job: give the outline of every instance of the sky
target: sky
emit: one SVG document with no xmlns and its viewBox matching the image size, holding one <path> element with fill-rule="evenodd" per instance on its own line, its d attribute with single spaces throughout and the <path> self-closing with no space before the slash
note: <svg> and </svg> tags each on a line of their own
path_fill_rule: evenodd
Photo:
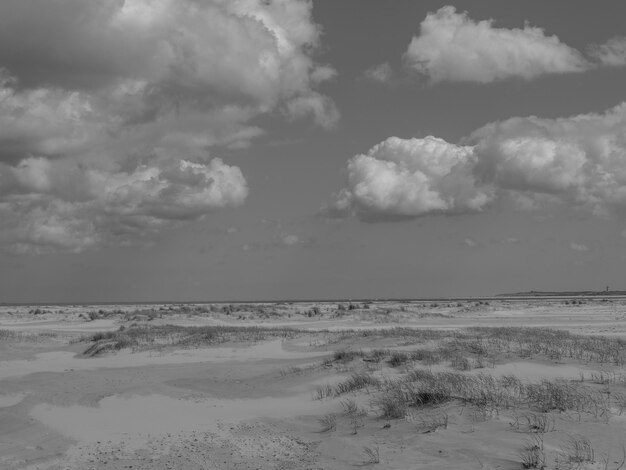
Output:
<svg viewBox="0 0 626 470">
<path fill-rule="evenodd" d="M 465 297 L 524 291 L 626 289 L 626 3 L 565 0 L 516 2 L 328 0 L 5 0 L 0 3 L 0 302 L 126 302 Z"/>
</svg>

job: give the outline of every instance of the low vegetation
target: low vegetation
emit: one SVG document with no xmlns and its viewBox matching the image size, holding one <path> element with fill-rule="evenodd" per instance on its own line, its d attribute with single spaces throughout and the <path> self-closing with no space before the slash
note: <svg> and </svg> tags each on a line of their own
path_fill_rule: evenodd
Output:
<svg viewBox="0 0 626 470">
<path fill-rule="evenodd" d="M 217 326 L 187 327 L 172 325 L 145 325 L 141 324 L 128 327 L 120 327 L 117 331 L 97 333 L 86 338 L 86 341 L 93 343 L 85 352 L 86 355 L 96 355 L 109 351 L 113 351 L 128 348 L 135 350 L 143 350 L 159 348 L 170 346 L 184 348 L 191 348 L 223 343 L 229 341 L 253 342 L 274 338 L 290 338 L 296 335 L 298 331 L 288 328 L 270 328 L 235 326 Z"/>
<path fill-rule="evenodd" d="M 347 303 L 334 305 L 309 303 L 299 306 L 288 303 L 268 305 L 232 304 L 134 308 L 127 311 L 96 309 L 82 311 L 83 319 L 95 321 L 115 316 L 125 325 L 114 331 L 97 333 L 80 338 L 85 347 L 84 355 L 93 356 L 122 350 L 141 351 L 168 348 L 199 348 L 231 342 L 251 343 L 266 340 L 299 338 L 296 346 L 325 356 L 323 360 L 288 360 L 272 371 L 272 393 L 301 389 L 308 379 L 314 379 L 312 398 L 324 401 L 310 404 L 314 409 L 324 407 L 317 420 L 321 439 L 355 439 L 350 447 L 362 464 L 379 464 L 383 450 L 385 464 L 394 460 L 397 453 L 385 448 L 394 438 L 403 445 L 411 441 L 430 446 L 433 458 L 442 458 L 435 449 L 450 438 L 482 439 L 494 432 L 507 433 L 508 458 L 516 460 L 511 467 L 535 469 L 621 469 L 626 463 L 626 450 L 617 455 L 621 441 L 607 433 L 593 434 L 599 429 L 619 429 L 626 406 L 626 341 L 615 337 L 578 335 L 546 328 L 476 327 L 458 329 L 424 329 L 394 326 L 401 316 L 449 315 L 456 306 L 432 304 L 419 310 L 408 304 L 392 310 L 367 303 Z M 563 363 L 583 369 L 577 377 L 565 372 L 570 379 L 536 379 L 505 373 L 508 362 L 557 366 Z M 332 329 L 315 328 L 315 320 L 348 316 L 376 324 L 379 320 L 386 322 L 386 328 Z M 222 321 L 229 317 L 230 326 L 178 326 L 164 323 L 173 315 L 217 315 Z M 305 327 L 249 326 L 238 320 L 288 318 L 300 315 Z M 32 333 L 0 330 L 0 341 L 41 341 L 56 337 L 62 333 Z M 485 309 L 485 302 L 457 304 L 458 309 Z M 329 383 L 315 387 L 325 375 Z M 38 349 L 39 345 L 23 345 L 24 349 Z M 490 468 L 476 457 L 481 468 Z"/>
<path fill-rule="evenodd" d="M 334 431 L 340 418 L 343 427 L 355 435 L 369 413 L 356 404 L 365 400 L 376 419 L 389 422 L 399 420 L 415 423 L 415 432 L 425 434 L 448 430 L 452 409 L 468 410 L 467 419 L 471 421 L 471 428 L 461 432 L 474 432 L 475 424 L 500 416 L 509 421 L 511 431 L 525 434 L 517 454 L 521 467 L 531 469 L 622 469 L 626 458 L 620 460 L 610 459 L 608 452 L 598 457 L 595 448 L 588 436 L 569 434 L 580 423 L 608 423 L 613 417 L 621 415 L 626 408 L 625 375 L 619 371 L 626 361 L 626 342 L 617 338 L 576 335 L 556 330 L 527 328 L 469 328 L 458 331 L 418 330 L 393 328 L 389 330 L 342 332 L 342 336 L 347 337 L 352 334 L 377 340 L 396 339 L 402 348 L 363 348 L 361 342 L 351 341 L 360 349 L 336 351 L 323 363 L 341 373 L 350 372 L 343 380 L 317 387 L 315 397 L 319 399 L 340 398 L 344 413 L 334 416 Z M 529 380 L 513 375 L 489 373 L 489 367 L 520 359 L 526 361 L 567 361 L 588 367 L 595 364 L 600 370 L 580 372 L 580 378 Z M 380 462 L 378 449 L 370 446 L 364 464 Z M 440 363 L 438 370 L 427 368 Z"/>
<path fill-rule="evenodd" d="M 61 334 L 54 332 L 28 332 L 4 329 L 0 329 L 0 341 L 29 342 L 40 342 L 58 338 L 62 336 Z"/>
<path fill-rule="evenodd" d="M 379 446 L 376 445 L 372 446 L 363 446 L 363 450 L 365 457 L 365 464 L 376 464 L 380 463 L 380 451 Z"/>
<path fill-rule="evenodd" d="M 590 362 L 622 366 L 626 365 L 626 340 L 611 337 L 576 335 L 565 331 L 541 328 L 485 327 L 473 327 L 455 331 L 396 327 L 388 329 L 362 330 L 344 330 L 332 341 L 339 342 L 345 339 L 359 337 L 371 339 L 395 338 L 410 344 L 436 343 L 436 347 L 429 349 L 422 347 L 411 350 L 376 349 L 369 351 L 349 351 L 343 350 L 335 353 L 333 359 L 344 363 L 359 357 L 373 361 L 388 360 L 391 367 L 398 367 L 409 362 L 421 361 L 430 364 L 450 361 L 452 366 L 458 370 L 467 370 L 473 368 L 479 368 L 494 362 L 497 357 L 537 358 L 542 357 L 554 360 L 572 359 L 581 362 Z"/>
<path fill-rule="evenodd" d="M 566 412 L 586 413 L 598 418 L 610 418 L 612 408 L 620 407 L 611 396 L 603 391 L 580 383 L 561 380 L 544 380 L 533 383 L 527 383 L 512 375 L 496 376 L 485 374 L 465 374 L 457 372 L 435 372 L 425 369 L 415 369 L 398 379 L 382 379 L 365 372 L 352 374 L 349 378 L 334 385 L 324 385 L 317 388 L 316 397 L 320 399 L 328 397 L 336 397 L 360 391 L 370 393 L 374 391 L 378 392 L 372 403 L 379 409 L 381 418 L 391 419 L 404 418 L 410 408 L 420 408 L 439 405 L 455 400 L 481 408 L 491 415 L 497 415 L 501 410 L 525 407 L 538 413 L 557 412 Z M 541 418 L 529 413 L 526 417 L 518 418 L 516 426 L 521 427 L 520 421 L 526 420 L 528 429 L 543 430 L 551 425 L 546 418 Z"/>
</svg>

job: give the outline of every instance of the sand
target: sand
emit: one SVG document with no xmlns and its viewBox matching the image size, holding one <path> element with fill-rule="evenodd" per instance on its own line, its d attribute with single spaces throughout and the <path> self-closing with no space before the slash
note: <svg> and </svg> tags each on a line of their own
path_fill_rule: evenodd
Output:
<svg viewBox="0 0 626 470">
<path fill-rule="evenodd" d="M 37 470 L 84 469 L 351 469 L 366 465 L 395 469 L 520 469 L 520 452 L 532 435 L 511 425 L 525 410 L 509 410 L 500 415 L 478 416 L 476 410 L 457 402 L 417 411 L 397 420 L 381 420 L 373 403 L 375 392 L 364 392 L 338 398 L 314 399 L 318 386 L 340 382 L 352 373 L 351 364 L 323 364 L 333 351 L 389 347 L 404 351 L 411 347 L 398 340 L 334 334 L 319 331 L 361 330 L 399 327 L 457 330 L 470 326 L 534 326 L 556 328 L 578 333 L 626 337 L 626 306 L 622 301 L 596 302 L 573 306 L 559 302 L 521 300 L 516 302 L 462 303 L 408 305 L 385 303 L 377 310 L 357 310 L 333 319 L 330 313 L 314 318 L 299 314 L 313 304 L 285 306 L 285 314 L 267 319 L 249 314 L 246 318 L 206 313 L 195 315 L 170 312 L 145 324 L 284 326 L 308 331 L 294 337 L 239 344 L 230 343 L 191 349 L 164 348 L 148 351 L 123 350 L 92 358 L 81 354 L 90 345 L 77 339 L 94 331 L 111 331 L 133 322 L 118 315 L 90 321 L 80 315 L 97 307 L 71 307 L 38 315 L 28 314 L 28 308 L 5 307 L 0 310 L 0 329 L 24 335 L 0 340 L 0 468 Z M 569 435 L 588 435 L 597 451 L 595 461 L 562 468 L 617 469 L 621 460 L 626 416 L 615 410 L 610 419 L 561 413 L 554 414 L 556 431 L 545 435 L 545 449 L 555 455 L 566 450 Z M 528 382 L 557 378 L 573 382 L 600 370 L 618 377 L 623 371 L 621 367 L 545 358 L 508 358 L 487 369 L 473 369 L 467 374 L 515 375 Z M 342 402 L 349 398 L 369 411 L 354 435 L 349 419 L 339 418 L 336 431 L 322 433 L 319 418 L 328 413 L 342 414 Z M 449 426 L 424 433 L 425 423 L 445 412 Z M 373 368 L 375 376 L 392 379 L 403 372 L 381 364 Z M 374 463 L 363 447 L 378 451 L 379 463 Z M 431 371 L 446 370 L 447 364 L 431 366 Z M 624 383 L 614 385 L 613 393 L 618 393 Z"/>
</svg>

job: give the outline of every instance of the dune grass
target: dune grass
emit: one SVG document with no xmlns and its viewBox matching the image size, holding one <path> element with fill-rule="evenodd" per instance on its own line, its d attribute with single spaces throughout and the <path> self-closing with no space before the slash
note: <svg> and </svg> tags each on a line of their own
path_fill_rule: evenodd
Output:
<svg viewBox="0 0 626 470">
<path fill-rule="evenodd" d="M 317 398 L 338 398 L 351 395 L 362 401 L 367 393 L 369 406 L 377 418 L 386 420 L 405 419 L 410 422 L 418 420 L 417 432 L 431 433 L 448 427 L 448 414 L 452 409 L 471 410 L 472 430 L 461 432 L 474 432 L 474 423 L 504 416 L 511 420 L 510 425 L 513 430 L 528 435 L 517 456 L 522 468 L 585 468 L 599 464 L 591 441 L 585 436 L 571 436 L 569 432 L 577 422 L 607 423 L 626 409 L 625 374 L 619 372 L 626 362 L 626 341 L 615 337 L 575 335 L 565 331 L 534 328 L 504 327 L 490 328 L 477 327 L 457 330 L 423 330 L 404 328 L 346 332 L 340 334 L 360 349 L 338 351 L 327 358 L 326 364 L 335 366 L 338 371 L 352 373 L 342 381 L 317 387 Z M 489 374 L 489 366 L 520 360 L 584 363 L 586 367 L 596 365 L 600 370 L 581 373 L 579 379 L 557 379 L 530 381 L 514 375 Z M 362 341 L 354 341 L 354 336 L 375 340 L 388 339 L 395 340 L 388 348 L 366 349 Z M 626 459 L 611 461 L 607 452 L 603 459 L 605 469 L 623 467 Z M 573 423 L 571 427 L 557 428 L 557 418 Z M 425 367 L 442 363 L 448 367 L 435 372 Z M 569 440 L 559 448 L 563 435 L 569 436 Z M 467 373 L 474 368 L 485 368 L 486 371 Z M 549 446 L 543 447 L 544 435 L 548 437 Z"/>
<path fill-rule="evenodd" d="M 29 332 L 10 330 L 4 329 L 0 329 L 0 342 L 32 342 L 40 342 L 58 338 L 64 336 L 61 333 L 41 331 L 35 332 Z"/>
<path fill-rule="evenodd" d="M 397 367 L 411 361 L 426 361 L 433 364 L 448 360 L 455 369 L 462 370 L 482 366 L 486 360 L 507 355 L 524 358 L 543 357 L 554 360 L 572 359 L 582 362 L 592 362 L 622 366 L 626 365 L 626 340 L 612 337 L 577 335 L 566 331 L 541 328 L 497 327 L 473 327 L 457 330 L 420 329 L 396 327 L 388 329 L 358 330 L 344 330 L 336 341 L 358 337 L 377 339 L 387 338 L 402 339 L 408 344 L 437 343 L 436 347 L 429 349 L 423 347 L 408 351 L 399 351 L 379 349 L 365 353 L 361 351 L 343 351 L 335 353 L 335 360 L 341 359 L 342 363 L 360 356 L 376 361 L 387 359 L 392 367 Z M 475 364 L 466 362 L 466 357 L 473 357 Z"/>
<path fill-rule="evenodd" d="M 275 338 L 290 338 L 298 334 L 297 330 L 286 328 L 265 328 L 249 326 L 217 326 L 187 327 L 172 325 L 133 325 L 127 328 L 122 327 L 116 331 L 100 332 L 85 338 L 86 341 L 93 343 L 84 353 L 88 355 L 95 355 L 128 348 L 135 350 L 147 350 L 168 346 L 186 348 L 194 348 L 231 341 L 252 342 Z"/>
<path fill-rule="evenodd" d="M 542 357 L 554 360 L 570 359 L 582 362 L 590 362 L 626 366 L 626 340 L 611 337 L 575 335 L 565 331 L 539 328 L 499 327 L 476 327 L 457 330 L 440 330 L 397 327 L 385 329 L 328 331 L 324 330 L 313 331 L 289 327 L 223 326 L 183 327 L 185 326 L 136 324 L 113 332 L 97 333 L 85 339 L 94 343 L 92 351 L 101 352 L 127 348 L 140 349 L 160 348 L 166 345 L 189 348 L 229 341 L 259 341 L 272 338 L 289 338 L 301 334 L 312 334 L 331 338 L 330 342 L 340 342 L 345 339 L 365 338 L 370 339 L 400 339 L 406 344 L 436 344 L 435 347 L 426 348 L 422 346 L 408 351 L 396 351 L 388 349 L 376 349 L 369 351 L 340 350 L 335 352 L 327 362 L 346 364 L 358 358 L 372 362 L 388 361 L 393 368 L 409 363 L 421 362 L 426 365 L 449 361 L 451 366 L 459 371 L 483 367 L 489 363 L 493 364 L 496 357 L 514 356 L 523 358 Z"/>
<path fill-rule="evenodd" d="M 415 369 L 395 379 L 381 379 L 367 372 L 354 373 L 347 379 L 336 384 L 319 386 L 316 391 L 316 398 L 337 397 L 365 390 L 369 393 L 376 393 L 371 403 L 379 410 L 381 418 L 390 419 L 405 418 L 409 409 L 436 406 L 455 400 L 480 408 L 487 415 L 497 415 L 503 409 L 525 408 L 538 413 L 559 412 L 567 412 L 586 413 L 595 417 L 608 420 L 614 408 L 619 408 L 618 397 L 614 397 L 595 387 L 584 385 L 579 382 L 560 380 L 545 380 L 528 384 L 514 375 L 494 376 L 487 374 L 466 374 L 459 372 L 435 372 L 425 369 Z M 527 423 L 529 427 L 545 428 L 548 424 L 536 419 Z"/>
</svg>

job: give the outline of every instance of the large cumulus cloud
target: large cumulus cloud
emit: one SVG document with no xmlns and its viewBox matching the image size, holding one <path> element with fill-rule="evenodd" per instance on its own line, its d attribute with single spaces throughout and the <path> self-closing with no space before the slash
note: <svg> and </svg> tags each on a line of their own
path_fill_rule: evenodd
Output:
<svg viewBox="0 0 626 470">
<path fill-rule="evenodd" d="M 591 46 L 590 58 L 586 58 L 582 53 L 560 41 L 558 37 L 546 35 L 542 28 L 526 25 L 522 28 L 496 28 L 493 20 L 473 21 L 466 12 L 458 13 L 454 7 L 446 6 L 433 13 L 429 13 L 420 25 L 420 34 L 412 39 L 404 56 L 408 66 L 434 83 L 443 81 L 488 83 L 514 77 L 530 79 L 546 74 L 582 72 L 600 65 L 624 66 L 625 52 L 623 38 L 615 38 L 603 45 Z"/>
<path fill-rule="evenodd" d="M 361 218 L 393 218 L 414 217 L 432 213 L 451 213 L 481 210 L 492 198 L 490 188 L 478 188 L 471 171 L 475 163 L 472 147 L 458 146 L 430 136 L 423 139 L 403 139 L 392 137 L 373 147 L 367 154 L 357 155 L 348 162 L 347 186 L 340 192 L 330 210 L 338 214 L 354 210 Z"/>
<path fill-rule="evenodd" d="M 180 221 L 197 219 L 218 208 L 241 205 L 249 190 L 240 170 L 210 156 L 216 147 L 244 148 L 265 131 L 250 122 L 254 117 L 273 112 L 291 119 L 307 117 L 326 128 L 332 128 L 340 117 L 333 101 L 316 90 L 317 85 L 337 74 L 332 67 L 316 63 L 312 57 L 319 43 L 320 29 L 312 20 L 310 1 L 212 0 L 41 0 L 32 1 L 8 0 L 0 4 L 0 238 L 19 251 L 58 249 L 78 251 L 106 242 L 132 243 L 162 226 Z"/>
<path fill-rule="evenodd" d="M 310 16 L 311 5 L 302 1 L 216 0 L 200 2 L 189 0 L 41 0 L 33 1 L 7 0 L 0 5 L 0 63 L 12 72 L 23 85 L 28 87 L 53 86 L 72 89 L 100 88 L 123 79 L 147 84 L 156 93 L 178 93 L 177 100 L 185 98 L 219 100 L 227 96 L 271 106 L 282 97 L 291 97 L 306 91 L 314 63 L 304 49 L 316 45 L 320 33 Z"/>
<path fill-rule="evenodd" d="M 430 214 L 454 214 L 481 211 L 500 197 L 523 201 L 526 207 L 532 207 L 534 202 L 557 202 L 590 211 L 596 214 L 626 214 L 626 104 L 621 104 L 600 114 L 586 114 L 557 119 L 544 119 L 535 117 L 515 118 L 489 124 L 477 130 L 463 140 L 463 147 L 437 138 L 411 139 L 389 138 L 363 155 L 357 155 L 348 161 L 346 185 L 335 197 L 326 212 L 333 215 L 355 214 L 363 220 L 379 220 L 397 216 L 414 217 Z"/>
<path fill-rule="evenodd" d="M 626 102 L 599 114 L 586 114 L 557 119 L 543 119 L 535 117 L 515 118 L 487 125 L 473 133 L 467 141 L 475 143 L 475 152 L 480 160 L 474 171 L 480 179 L 493 183 L 503 190 L 521 191 L 531 194 L 543 194 L 554 195 L 564 202 L 602 212 L 615 210 L 620 212 L 626 205 Z"/>
<path fill-rule="evenodd" d="M 247 184 L 239 168 L 225 164 L 218 158 L 206 164 L 195 163 L 183 160 L 155 165 L 141 165 L 130 171 L 105 171 L 81 168 L 70 161 L 59 160 L 53 161 L 41 157 L 25 159 L 16 166 L 0 165 L 0 216 L 3 222 L 2 241 L 14 251 L 23 252 L 31 251 L 42 252 L 54 250 L 81 251 L 104 242 L 128 243 L 166 225 L 199 218 L 217 209 L 241 205 L 248 194 Z"/>
</svg>

